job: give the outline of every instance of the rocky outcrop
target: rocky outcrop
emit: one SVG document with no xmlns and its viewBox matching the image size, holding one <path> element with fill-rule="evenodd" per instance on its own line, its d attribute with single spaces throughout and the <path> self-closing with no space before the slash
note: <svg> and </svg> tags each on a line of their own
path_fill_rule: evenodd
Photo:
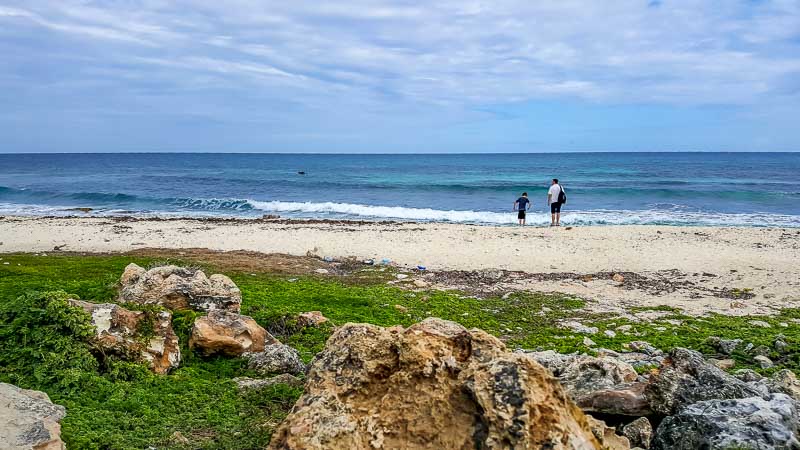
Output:
<svg viewBox="0 0 800 450">
<path fill-rule="evenodd" d="M 782 393 L 787 395 L 794 399 L 795 401 L 800 402 L 800 381 L 792 371 L 787 369 L 783 369 L 773 374 L 771 378 L 767 383 L 769 390 L 774 393 Z"/>
<path fill-rule="evenodd" d="M 793 401 L 785 394 L 775 394 L 766 400 L 759 397 L 729 400 L 710 400 L 698 402 L 681 409 L 679 413 L 664 419 L 657 429 L 652 448 L 656 450 L 741 449 L 769 450 L 774 449 L 795 450 L 800 449 L 800 443 L 797 438 L 798 426 L 797 411 Z"/>
<path fill-rule="evenodd" d="M 246 352 L 262 352 L 266 345 L 272 345 L 280 343 L 250 317 L 222 310 L 210 311 L 207 316 L 197 318 L 194 323 L 189 343 L 189 347 L 205 355 L 220 354 L 228 356 L 239 356 Z"/>
<path fill-rule="evenodd" d="M 60 421 L 65 417 L 66 413 L 64 406 L 53 404 L 45 393 L 37 391 L 21 389 L 13 385 L 0 382 L 0 447 L 9 450 L 62 450 L 66 448 L 60 437 Z"/>
<path fill-rule="evenodd" d="M 147 270 L 135 264 L 129 264 L 120 279 L 119 302 L 161 305 L 170 310 L 192 310 L 206 312 L 217 310 L 223 310 L 239 313 L 241 304 L 241 292 L 231 279 L 224 275 L 216 274 L 207 277 L 203 271 L 170 265 L 157 267 Z"/>
<path fill-rule="evenodd" d="M 734 377 L 729 375 L 717 367 L 707 362 L 699 352 L 681 348 L 675 348 L 669 352 L 669 356 L 665 359 L 659 369 L 650 375 L 648 384 L 645 390 L 645 394 L 649 401 L 651 409 L 658 414 L 669 415 L 677 412 L 680 407 L 701 401 L 715 399 L 733 399 L 759 396 L 761 391 Z"/>
<path fill-rule="evenodd" d="M 71 305 L 81 308 L 91 315 L 92 323 L 96 330 L 95 346 L 105 354 L 112 354 L 125 359 L 146 363 L 154 373 L 164 374 L 179 366 L 181 357 L 179 343 L 171 324 L 171 313 L 167 311 L 152 312 L 132 311 L 115 304 L 98 304 L 75 300 L 70 300 Z"/>
<path fill-rule="evenodd" d="M 248 360 L 247 367 L 262 375 L 286 373 L 293 374 L 300 374 L 306 372 L 306 367 L 296 350 L 286 345 L 278 343 L 273 345 L 267 345 L 263 351 L 255 353 L 245 353 L 241 356 Z"/>
<path fill-rule="evenodd" d="M 640 417 L 635 420 L 627 424 L 622 427 L 622 434 L 627 437 L 631 446 L 647 449 L 649 449 L 653 431 L 650 421 L 645 417 Z"/>
<path fill-rule="evenodd" d="M 239 390 L 244 391 L 256 391 L 281 384 L 297 388 L 302 387 L 304 383 L 301 379 L 289 374 L 283 374 L 272 377 L 263 379 L 245 377 L 235 378 L 233 380 Z"/>
<path fill-rule="evenodd" d="M 427 448 L 470 449 L 476 448 L 579 449 L 601 448 L 587 418 L 571 400 L 548 371 L 526 356 L 507 352 L 500 341 L 480 330 L 467 330 L 456 323 L 435 319 L 429 319 L 405 329 L 399 327 L 385 328 L 364 324 L 348 324 L 338 329 L 329 339 L 324 350 L 315 357 L 308 372 L 305 392 L 273 437 L 270 449 L 322 449 Z"/>
</svg>

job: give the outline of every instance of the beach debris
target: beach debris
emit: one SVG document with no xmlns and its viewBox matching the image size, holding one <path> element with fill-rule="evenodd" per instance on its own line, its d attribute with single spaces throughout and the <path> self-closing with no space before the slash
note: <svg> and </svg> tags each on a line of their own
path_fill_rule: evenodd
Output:
<svg viewBox="0 0 800 450">
<path fill-rule="evenodd" d="M 265 346 L 280 343 L 250 317 L 222 310 L 210 311 L 207 316 L 200 317 L 196 319 L 193 326 L 189 343 L 190 348 L 204 355 L 221 354 L 227 356 L 239 356 L 246 352 L 259 352 L 264 350 Z"/>
<path fill-rule="evenodd" d="M 394 277 L 396 277 L 396 279 L 401 280 L 408 278 L 408 275 L 406 274 L 398 274 Z"/>
<path fill-rule="evenodd" d="M 322 313 L 321 311 L 311 311 L 307 312 L 304 312 L 298 315 L 297 321 L 299 326 L 304 327 L 317 327 L 329 321 Z"/>
<path fill-rule="evenodd" d="M 274 434 L 269 448 L 298 448 L 311 449 L 334 448 L 460 448 L 489 447 L 490 443 L 501 442 L 509 448 L 602 448 L 588 423 L 589 419 L 570 400 L 546 370 L 524 355 L 509 353 L 498 339 L 480 330 L 468 330 L 457 323 L 431 318 L 405 329 L 398 327 L 384 328 L 368 324 L 346 324 L 334 333 L 309 367 L 307 389 Z"/>
<path fill-rule="evenodd" d="M 61 251 L 63 248 L 67 246 L 67 244 L 63 244 L 61 245 L 57 245 L 53 247 L 53 251 Z"/>
<path fill-rule="evenodd" d="M 324 256 L 323 259 L 323 261 L 328 262 L 334 262 L 334 258 L 330 256 Z"/>
<path fill-rule="evenodd" d="M 387 258 L 384 258 L 380 260 L 380 264 L 383 265 L 387 265 L 391 264 L 391 259 Z"/>
<path fill-rule="evenodd" d="M 67 448 L 61 438 L 61 428 L 60 423 L 66 414 L 66 409 L 62 405 L 53 404 L 46 393 L 39 391 L 22 389 L 16 386 L 5 383 L 0 383 L 0 444 L 2 448 L 16 450 L 58 450 Z"/>
<path fill-rule="evenodd" d="M 96 334 L 94 345 L 104 353 L 117 355 L 123 359 L 146 363 L 153 372 L 164 375 L 179 365 L 181 358 L 179 342 L 171 324 L 172 314 L 168 311 L 132 311 L 115 304 L 106 303 L 102 304 L 92 303 L 76 300 L 69 300 L 70 304 L 82 309 L 91 315 L 92 324 L 95 328 Z"/>
<path fill-rule="evenodd" d="M 314 273 L 321 274 L 327 274 L 330 272 L 326 269 L 321 268 L 319 269 L 314 270 Z"/>
<path fill-rule="evenodd" d="M 221 274 L 214 274 L 207 278 L 202 270 L 169 265 L 156 267 L 147 270 L 131 262 L 125 269 L 120 280 L 119 301 L 142 304 L 157 304 L 172 310 L 192 310 L 204 312 L 215 310 L 224 310 L 239 313 L 241 304 L 241 291 L 231 279 Z"/>
<path fill-rule="evenodd" d="M 245 353 L 242 355 L 247 361 L 247 368 L 253 370 L 262 375 L 278 374 L 282 373 L 299 374 L 306 372 L 306 367 L 300 358 L 297 350 L 284 344 L 267 345 L 263 351 L 255 353 Z"/>
<path fill-rule="evenodd" d="M 737 448 L 768 449 L 789 449 L 800 448 L 800 443 L 797 438 L 797 408 L 791 398 L 784 394 L 774 394 L 766 399 L 757 396 L 749 398 L 728 400 L 714 399 L 698 402 L 687 406 L 675 414 L 664 419 L 655 432 L 652 449 L 661 450 L 683 448 L 706 448 L 710 449 Z"/>
<path fill-rule="evenodd" d="M 427 270 L 426 267 L 426 266 L 421 265 L 417 265 L 416 268 L 421 271 L 423 271 Z"/>
<path fill-rule="evenodd" d="M 268 378 L 257 378 L 243 377 L 233 378 L 232 380 L 240 391 L 257 391 L 280 384 L 282 384 L 298 388 L 303 386 L 304 382 L 300 379 L 290 374 L 281 374 L 276 376 Z"/>
<path fill-rule="evenodd" d="M 374 263 L 375 263 L 373 259 L 366 259 L 361 262 L 366 265 L 374 265 Z"/>
</svg>

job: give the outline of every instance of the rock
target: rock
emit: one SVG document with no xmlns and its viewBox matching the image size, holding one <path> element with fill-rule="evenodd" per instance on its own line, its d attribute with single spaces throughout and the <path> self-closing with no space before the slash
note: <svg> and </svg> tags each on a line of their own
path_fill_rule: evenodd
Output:
<svg viewBox="0 0 800 450">
<path fill-rule="evenodd" d="M 429 285 L 429 283 L 425 281 L 420 279 L 417 279 L 413 281 L 413 285 L 417 288 L 427 288 Z"/>
<path fill-rule="evenodd" d="M 252 390 L 256 391 L 280 384 L 284 384 L 293 387 L 303 387 L 303 381 L 290 374 L 281 374 L 270 378 L 260 379 L 245 377 L 234 378 L 232 381 L 236 384 L 238 389 L 242 391 Z"/>
<path fill-rule="evenodd" d="M 154 312 L 132 311 L 115 304 L 98 304 L 75 300 L 69 300 L 70 304 L 81 308 L 91 315 L 96 332 L 95 346 L 104 354 L 113 354 L 125 359 L 146 363 L 153 372 L 164 375 L 179 365 L 181 358 L 179 342 L 171 324 L 172 314 L 167 311 Z"/>
<path fill-rule="evenodd" d="M 750 320 L 748 323 L 753 326 L 765 328 L 771 328 L 771 325 L 767 322 L 759 320 Z"/>
<path fill-rule="evenodd" d="M 431 318 L 405 329 L 398 326 L 387 328 L 366 324 L 345 324 L 328 339 L 325 349 L 315 357 L 309 368 L 305 392 L 273 436 L 270 449 L 423 449 L 509 448 L 592 449 L 600 447 L 592 433 L 587 417 L 575 406 L 549 372 L 524 354 L 509 353 L 498 339 L 480 330 L 467 330 L 457 323 Z"/>
<path fill-rule="evenodd" d="M 792 371 L 788 369 L 783 369 L 773 374 L 767 384 L 771 392 L 776 393 L 782 393 L 791 397 L 796 401 L 800 402 L 800 381 Z"/>
<path fill-rule="evenodd" d="M 645 392 L 652 410 L 657 413 L 665 415 L 673 414 L 681 407 L 705 400 L 716 399 L 733 399 L 760 396 L 760 391 L 744 382 L 729 375 L 720 369 L 706 362 L 699 352 L 681 348 L 675 348 L 669 352 L 669 356 L 663 361 L 658 371 L 654 371 L 650 376 Z"/>
<path fill-rule="evenodd" d="M 632 383 L 637 380 L 637 374 L 631 365 L 614 358 L 607 357 L 601 358 L 583 355 L 575 358 L 562 370 L 558 378 L 564 388 L 576 404 L 586 412 L 595 412 L 607 414 L 632 415 L 632 416 L 645 415 L 649 413 L 649 405 L 644 395 L 644 383 Z"/>
<path fill-rule="evenodd" d="M 0 447 L 9 450 L 65 450 L 66 447 L 60 436 L 61 431 L 60 422 L 67 414 L 63 406 L 53 404 L 44 392 L 22 389 L 10 384 L 0 383 Z"/>
<path fill-rule="evenodd" d="M 724 339 L 714 336 L 707 338 L 707 342 L 713 347 L 720 353 L 724 355 L 731 355 L 736 348 L 742 343 L 742 339 L 734 339 L 730 340 Z"/>
<path fill-rule="evenodd" d="M 281 373 L 298 374 L 306 372 L 306 367 L 296 350 L 284 344 L 276 344 L 274 345 L 268 345 L 262 352 L 254 353 L 245 353 L 241 356 L 248 360 L 247 367 L 256 371 L 261 374 L 270 374 Z"/>
<path fill-rule="evenodd" d="M 625 325 L 621 325 L 617 327 L 616 328 L 617 331 L 622 332 L 627 332 L 631 331 L 632 327 L 632 325 L 626 324 Z"/>
<path fill-rule="evenodd" d="M 239 356 L 246 352 L 262 352 L 266 346 L 280 343 L 250 317 L 222 310 L 213 310 L 206 316 L 200 317 L 195 320 L 189 343 L 189 347 L 205 355 L 221 354 L 228 356 Z"/>
<path fill-rule="evenodd" d="M 754 382 L 763 379 L 763 376 L 754 371 L 750 369 L 739 369 L 733 374 L 736 378 L 745 382 Z"/>
<path fill-rule="evenodd" d="M 625 281 L 625 277 L 622 275 L 618 273 L 615 273 L 612 277 L 613 282 L 622 283 Z"/>
<path fill-rule="evenodd" d="M 592 335 L 598 333 L 599 329 L 595 327 L 586 326 L 576 321 L 568 321 L 560 323 L 560 326 L 566 328 L 571 329 L 574 333 L 587 334 Z"/>
<path fill-rule="evenodd" d="M 215 310 L 224 310 L 239 313 L 241 304 L 241 291 L 227 276 L 216 274 L 207 277 L 202 270 L 184 268 L 172 265 L 156 267 L 146 271 L 135 264 L 128 264 L 120 280 L 119 301 L 142 304 L 157 304 L 172 310 L 192 310 L 204 312 Z"/>
<path fill-rule="evenodd" d="M 645 449 L 649 449 L 653 431 L 650 421 L 645 417 L 640 417 L 635 420 L 627 424 L 622 427 L 622 435 L 628 438 L 631 446 L 639 447 Z"/>
<path fill-rule="evenodd" d="M 774 394 L 766 400 L 759 397 L 728 400 L 709 400 L 696 403 L 683 408 L 678 414 L 665 418 L 658 427 L 653 442 L 653 450 L 707 449 L 756 449 L 760 450 L 777 449 L 800 449 L 800 443 L 797 438 L 797 410 L 792 400 L 784 394 Z"/>
<path fill-rule="evenodd" d="M 577 353 L 569 354 L 563 354 L 550 350 L 538 352 L 530 352 L 522 350 L 519 350 L 515 352 L 518 353 L 523 354 L 533 359 L 538 363 L 552 372 L 554 376 L 558 377 L 573 360 L 580 357 Z"/>
<path fill-rule="evenodd" d="M 758 355 L 753 358 L 754 362 L 760 366 L 763 369 L 771 368 L 774 365 L 771 359 L 765 356 L 761 355 Z"/>
<path fill-rule="evenodd" d="M 313 271 L 316 273 L 319 274 L 328 274 L 329 272 L 328 270 L 323 268 L 320 268 Z"/>
<path fill-rule="evenodd" d="M 732 369 L 736 365 L 735 360 L 731 359 L 724 359 L 720 360 L 714 359 L 709 359 L 708 362 L 713 365 L 725 371 Z"/>
<path fill-rule="evenodd" d="M 588 337 L 584 337 L 582 342 L 584 346 L 591 347 L 596 346 L 596 344 L 593 340 Z"/>
<path fill-rule="evenodd" d="M 406 313 L 408 312 L 408 308 L 404 306 L 399 304 L 395 304 L 394 307 L 396 310 L 402 313 Z"/>
<path fill-rule="evenodd" d="M 648 355 L 656 355 L 664 353 L 649 343 L 645 341 L 633 341 L 626 344 L 626 348 L 627 347 L 636 352 L 640 352 L 644 353 Z"/>
<path fill-rule="evenodd" d="M 753 355 L 755 355 L 768 356 L 771 352 L 770 348 L 763 345 L 760 345 L 750 350 Z"/>
<path fill-rule="evenodd" d="M 320 311 L 312 311 L 308 312 L 305 312 L 298 315 L 298 324 L 302 327 L 317 327 L 329 321 Z"/>
<path fill-rule="evenodd" d="M 773 344 L 773 348 L 778 352 L 781 353 L 785 353 L 789 350 L 789 346 L 785 341 L 785 340 L 780 338 L 776 338 Z"/>
<path fill-rule="evenodd" d="M 613 427 L 608 427 L 604 421 L 595 418 L 591 416 L 587 416 L 593 434 L 600 444 L 601 448 L 605 450 L 630 450 L 630 444 L 627 438 L 616 433 L 616 429 Z"/>
<path fill-rule="evenodd" d="M 610 338 L 612 338 L 616 337 L 616 333 L 614 331 L 610 330 L 606 330 L 602 333 L 604 333 L 604 335 Z"/>
<path fill-rule="evenodd" d="M 408 278 L 408 275 L 406 274 L 397 274 L 396 277 L 396 279 L 401 280 Z"/>
</svg>

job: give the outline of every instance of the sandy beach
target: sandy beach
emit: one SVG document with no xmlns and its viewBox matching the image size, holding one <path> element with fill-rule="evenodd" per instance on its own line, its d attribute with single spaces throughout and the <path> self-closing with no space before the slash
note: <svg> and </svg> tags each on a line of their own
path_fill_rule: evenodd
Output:
<svg viewBox="0 0 800 450">
<path fill-rule="evenodd" d="M 428 280 L 447 288 L 459 287 L 500 292 L 518 290 L 559 291 L 591 300 L 592 309 L 623 312 L 633 306 L 673 305 L 693 315 L 714 312 L 737 315 L 773 313 L 781 308 L 800 307 L 800 229 L 643 226 L 606 226 L 550 228 L 477 226 L 435 223 L 347 222 L 268 220 L 177 219 L 149 219 L 82 217 L 63 218 L 5 217 L 0 219 L 0 253 L 61 251 L 99 253 L 127 252 L 149 248 L 172 249 L 202 248 L 217 251 L 249 250 L 254 252 L 338 258 L 389 259 L 400 267 L 426 266 Z M 621 274 L 625 281 L 613 281 L 614 274 Z"/>
</svg>

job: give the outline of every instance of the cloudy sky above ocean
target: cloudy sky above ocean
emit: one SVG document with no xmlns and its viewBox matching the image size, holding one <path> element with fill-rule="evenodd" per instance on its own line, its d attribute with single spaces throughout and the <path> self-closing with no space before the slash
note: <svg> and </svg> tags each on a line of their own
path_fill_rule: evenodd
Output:
<svg viewBox="0 0 800 450">
<path fill-rule="evenodd" d="M 284 1 L 142 1 L 0 0 L 0 152 L 120 152 L 143 151 L 283 152 L 526 152 L 549 151 L 800 151 L 800 1 L 516 1 L 447 1 L 425 2 L 343 0 L 338 2 Z"/>
</svg>

